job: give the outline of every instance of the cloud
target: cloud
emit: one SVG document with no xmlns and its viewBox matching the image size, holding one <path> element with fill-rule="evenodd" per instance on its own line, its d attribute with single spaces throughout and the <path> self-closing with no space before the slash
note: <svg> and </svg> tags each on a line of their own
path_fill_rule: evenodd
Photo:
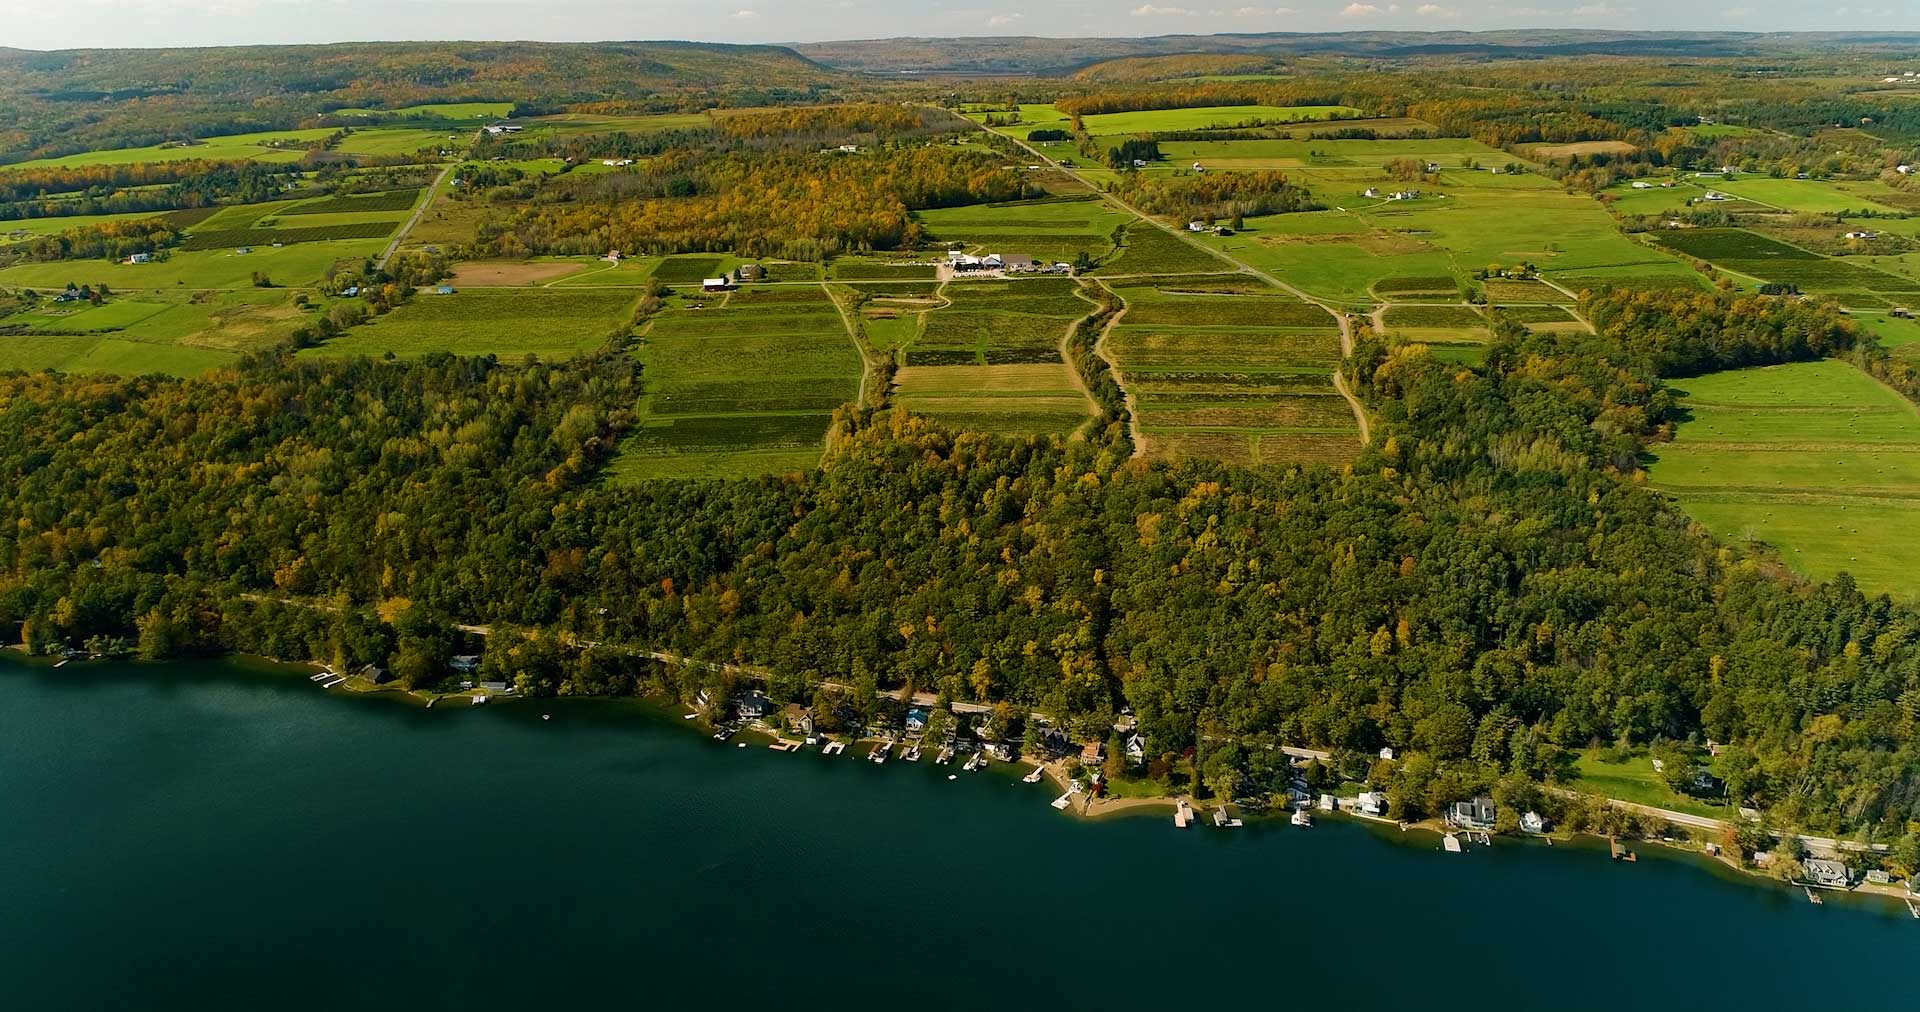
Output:
<svg viewBox="0 0 1920 1012">
<path fill-rule="evenodd" d="M 1178 17 L 1191 16 L 1195 13 L 1189 9 L 1178 7 L 1163 7 L 1152 4 L 1144 4 L 1132 10 L 1131 15 L 1137 17 Z"/>
<path fill-rule="evenodd" d="M 739 21 L 752 21 L 757 20 L 761 17 L 757 12 L 749 9 L 741 9 L 727 16 L 730 20 Z"/>
<path fill-rule="evenodd" d="M 1602 1 L 1575 7 L 1567 11 L 1568 16 L 1587 18 L 1597 18 L 1616 17 L 1635 13 L 1638 8 L 1628 7 L 1618 7 Z"/>
<path fill-rule="evenodd" d="M 986 24 L 990 27 L 1008 27 L 1025 17 L 1022 13 L 1016 13 L 997 14 L 988 18 Z"/>
<path fill-rule="evenodd" d="M 1422 17 L 1441 19 L 1449 19 L 1458 17 L 1458 11 L 1433 3 L 1425 3 L 1416 8 L 1415 13 Z"/>
<path fill-rule="evenodd" d="M 1353 18 L 1367 18 L 1377 16 L 1384 12 L 1380 7 L 1370 3 L 1352 2 L 1340 12 L 1342 17 Z"/>
</svg>

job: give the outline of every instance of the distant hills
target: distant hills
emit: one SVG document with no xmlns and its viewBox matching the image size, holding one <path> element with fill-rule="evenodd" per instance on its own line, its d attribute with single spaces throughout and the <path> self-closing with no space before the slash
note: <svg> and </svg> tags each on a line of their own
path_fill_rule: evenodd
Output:
<svg viewBox="0 0 1920 1012">
<path fill-rule="evenodd" d="M 1726 56 L 1775 54 L 1794 49 L 1835 49 L 1914 50 L 1920 47 L 1920 32 L 1632 32 L 1626 30 L 1523 30 L 1418 32 L 1392 31 L 1178 35 L 1135 38 L 1054 38 L 1030 37 L 902 38 L 797 44 L 789 48 L 824 65 L 865 74 L 908 75 L 1065 75 L 1101 61 L 1127 57 L 1219 53 L 1239 53 L 1279 57 L 1316 55 L 1405 58 L 1429 56 L 1510 57 L 1605 54 L 1643 56 Z"/>
</svg>

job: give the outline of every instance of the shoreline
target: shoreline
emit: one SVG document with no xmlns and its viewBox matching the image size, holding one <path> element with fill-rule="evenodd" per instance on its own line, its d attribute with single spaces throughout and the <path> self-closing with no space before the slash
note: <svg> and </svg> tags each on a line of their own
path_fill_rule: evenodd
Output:
<svg viewBox="0 0 1920 1012">
<path fill-rule="evenodd" d="M 1723 852 L 1716 855 L 1681 839 L 1637 838 L 1621 842 L 1622 848 L 1651 847 L 1670 857 L 1700 859 L 1714 870 L 1746 885 L 1774 884 L 1790 892 L 1805 890 L 1884 905 L 1892 912 L 1904 905 L 1913 916 L 1920 919 L 1914 896 L 1901 887 L 1864 882 L 1843 890 L 1780 880 L 1759 868 L 1745 866 Z M 1070 819 L 1094 823 L 1119 818 L 1173 813 L 1183 798 L 1193 805 L 1196 823 L 1206 830 L 1204 813 L 1212 811 L 1186 795 L 1159 797 L 1108 797 L 1097 800 L 1088 795 L 1083 803 L 1069 805 L 1060 813 Z M 431 709 L 442 700 L 471 700 L 483 694 L 478 689 L 441 693 L 370 684 L 356 674 L 323 693 L 341 692 L 352 696 L 396 702 L 422 710 Z M 708 737 L 715 728 L 699 708 L 674 699 L 652 696 L 581 696 L 572 699 L 592 703 L 638 702 L 691 724 Z M 75 661 L 85 666 L 109 661 L 132 665 L 189 663 L 192 659 L 144 661 L 129 657 L 55 659 L 28 655 L 22 644 L 13 644 L 0 651 L 12 664 L 46 673 Z M 227 654 L 205 659 L 254 667 L 261 676 L 284 679 L 298 671 L 313 673 L 329 671 L 331 666 L 313 661 L 288 661 L 251 654 Z M 1442 836 L 1454 831 L 1438 818 L 1409 823 L 1344 811 L 1312 811 L 1315 820 L 1327 817 L 1343 822 Z M 1009 763 L 991 760 L 981 769 L 1030 770 L 1034 764 L 1041 768 L 1043 781 L 1053 790 L 1067 793 L 1071 780 L 1064 759 L 1042 763 L 1023 759 Z M 1540 835 L 1499 834 L 1507 846 L 1537 840 L 1547 845 L 1570 844 L 1581 847 L 1614 842 L 1611 838 L 1585 833 L 1551 833 Z M 784 751 L 818 751 L 769 728 L 749 726 L 738 732 L 753 739 L 752 744 Z M 830 738 L 847 744 L 847 754 L 864 758 L 872 746 L 888 739 L 859 735 Z M 1273 823 L 1287 816 L 1291 810 L 1239 815 L 1251 824 Z M 532 702 L 533 698 L 510 694 L 485 694 L 487 705 Z"/>
</svg>

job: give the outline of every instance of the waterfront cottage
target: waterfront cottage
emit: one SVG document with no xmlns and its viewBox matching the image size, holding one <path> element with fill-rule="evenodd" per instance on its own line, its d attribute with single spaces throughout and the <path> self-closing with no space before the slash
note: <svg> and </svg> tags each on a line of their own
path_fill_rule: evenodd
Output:
<svg viewBox="0 0 1920 1012">
<path fill-rule="evenodd" d="M 1520 818 L 1520 827 L 1523 832 L 1531 834 L 1544 834 L 1547 830 L 1548 824 L 1544 817 L 1533 811 L 1526 811 Z"/>
<path fill-rule="evenodd" d="M 1490 830 L 1494 824 L 1496 807 L 1490 798 L 1477 797 L 1468 801 L 1456 802 L 1449 809 L 1446 816 L 1447 823 L 1455 828 L 1482 831 Z"/>
<path fill-rule="evenodd" d="M 1812 885 L 1828 888 L 1848 889 L 1852 884 L 1852 874 L 1846 865 L 1838 860 L 1822 858 L 1808 858 L 1802 863 L 1807 880 Z"/>
<path fill-rule="evenodd" d="M 772 703 L 762 692 L 755 690 L 742 697 L 736 705 L 736 713 L 742 720 L 749 720 L 758 719 L 767 715 L 772 710 Z"/>
<path fill-rule="evenodd" d="M 1386 795 L 1382 792 L 1362 792 L 1357 796 L 1356 800 L 1360 813 L 1372 816 L 1384 816 L 1388 806 Z"/>
<path fill-rule="evenodd" d="M 1094 765 L 1102 762 L 1104 750 L 1103 744 L 1097 740 L 1089 740 L 1083 747 L 1080 754 L 1080 758 L 1083 764 Z"/>
<path fill-rule="evenodd" d="M 1146 745 L 1145 740 L 1140 734 L 1133 734 L 1125 741 L 1125 751 L 1130 762 L 1136 765 L 1146 762 Z"/>
<path fill-rule="evenodd" d="M 788 729 L 805 737 L 812 738 L 814 731 L 814 724 L 810 709 L 797 703 L 790 703 L 784 709 L 784 721 Z"/>
</svg>

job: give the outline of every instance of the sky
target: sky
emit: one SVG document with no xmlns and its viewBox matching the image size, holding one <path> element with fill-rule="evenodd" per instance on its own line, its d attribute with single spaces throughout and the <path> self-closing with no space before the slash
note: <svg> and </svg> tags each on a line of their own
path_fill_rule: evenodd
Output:
<svg viewBox="0 0 1920 1012">
<path fill-rule="evenodd" d="M 1206 4 L 1196 0 L 1028 0 L 561 0 L 549 4 L 520 0 L 0 0 L 0 46 L 38 49 L 453 39 L 572 41 L 619 39 L 689 39 L 723 42 L 799 42 L 903 36 L 1043 35 L 1048 36 L 1134 36 L 1231 32 L 1379 30 L 1471 30 L 1548 27 L 1657 30 L 1920 30 L 1920 2 L 1876 0 L 1857 6 L 1831 6 L 1799 0 L 1734 0 L 1730 3 L 1654 3 L 1649 0 L 1292 0 L 1283 5 Z"/>
</svg>

